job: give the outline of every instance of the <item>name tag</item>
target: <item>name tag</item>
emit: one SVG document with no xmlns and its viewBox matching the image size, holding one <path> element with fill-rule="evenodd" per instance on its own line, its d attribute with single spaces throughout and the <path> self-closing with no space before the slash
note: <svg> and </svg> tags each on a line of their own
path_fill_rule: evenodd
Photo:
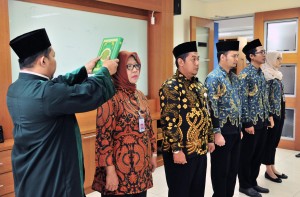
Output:
<svg viewBox="0 0 300 197">
<path fill-rule="evenodd" d="M 143 117 L 139 116 L 139 132 L 141 133 L 145 131 L 145 121 Z"/>
</svg>

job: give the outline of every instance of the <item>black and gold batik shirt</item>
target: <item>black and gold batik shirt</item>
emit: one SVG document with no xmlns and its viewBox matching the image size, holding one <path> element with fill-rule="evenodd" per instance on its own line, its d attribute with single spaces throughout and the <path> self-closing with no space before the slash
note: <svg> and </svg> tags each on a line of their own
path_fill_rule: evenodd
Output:
<svg viewBox="0 0 300 197">
<path fill-rule="evenodd" d="M 204 85 L 195 78 L 193 77 L 190 81 L 186 78 L 178 71 L 171 78 L 164 82 L 159 92 L 161 111 L 161 125 L 164 137 L 163 142 L 163 151 L 170 151 L 183 150 L 187 157 L 191 157 L 198 154 L 201 155 L 206 154 L 208 150 L 207 143 L 214 143 L 211 121 L 207 107 L 206 99 L 207 95 Z"/>
</svg>

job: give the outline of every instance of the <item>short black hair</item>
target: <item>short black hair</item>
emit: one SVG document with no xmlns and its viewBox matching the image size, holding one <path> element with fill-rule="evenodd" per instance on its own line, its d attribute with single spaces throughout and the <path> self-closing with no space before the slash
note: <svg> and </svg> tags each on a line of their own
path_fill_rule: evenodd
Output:
<svg viewBox="0 0 300 197">
<path fill-rule="evenodd" d="M 49 57 L 49 55 L 51 51 L 51 47 L 48 47 L 48 48 L 42 51 L 35 54 L 24 59 L 20 59 L 18 60 L 20 69 L 25 68 L 32 68 L 34 66 L 33 62 L 34 63 L 38 57 L 42 56 Z"/>
<path fill-rule="evenodd" d="M 245 53 L 247 61 L 248 60 L 251 64 L 251 60 L 250 56 L 251 54 L 255 56 L 256 50 L 256 48 L 252 49 L 251 49 Z"/>
<path fill-rule="evenodd" d="M 226 56 L 228 53 L 228 51 L 221 51 L 217 52 L 217 54 L 218 64 L 220 61 L 220 57 L 222 54 Z"/>
<path fill-rule="evenodd" d="M 187 53 L 182 54 L 176 58 L 175 62 L 177 69 L 179 67 L 178 60 L 180 57 L 184 62 L 186 59 L 186 58 L 189 54 L 189 52 Z"/>
</svg>

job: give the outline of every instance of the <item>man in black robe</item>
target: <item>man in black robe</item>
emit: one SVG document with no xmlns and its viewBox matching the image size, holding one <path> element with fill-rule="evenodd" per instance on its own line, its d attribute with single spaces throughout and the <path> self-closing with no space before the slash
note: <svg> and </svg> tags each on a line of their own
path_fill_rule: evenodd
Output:
<svg viewBox="0 0 300 197">
<path fill-rule="evenodd" d="M 19 57 L 20 72 L 19 77 L 14 83 L 10 85 L 7 95 L 7 105 L 14 124 L 13 134 L 14 136 L 14 144 L 12 152 L 12 163 L 14 180 L 15 192 L 16 197 L 80 197 L 84 196 L 83 182 L 84 180 L 84 172 L 81 137 L 75 114 L 76 113 L 89 111 L 95 109 L 114 95 L 115 91 L 110 75 L 114 74 L 116 71 L 118 60 L 109 60 L 105 61 L 104 65 L 93 77 L 88 77 L 99 58 L 95 58 L 80 68 L 71 73 L 52 79 L 56 69 L 55 53 L 50 42 L 45 29 L 39 29 L 34 31 L 26 33 L 14 39 L 9 43 L 11 47 Z"/>
</svg>

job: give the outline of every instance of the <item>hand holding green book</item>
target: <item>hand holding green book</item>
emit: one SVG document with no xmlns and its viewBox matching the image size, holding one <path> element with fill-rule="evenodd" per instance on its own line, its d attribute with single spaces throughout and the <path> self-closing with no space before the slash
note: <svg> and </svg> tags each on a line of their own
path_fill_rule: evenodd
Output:
<svg viewBox="0 0 300 197">
<path fill-rule="evenodd" d="M 104 61 L 109 58 L 110 59 L 114 59 L 118 57 L 118 54 L 120 50 L 121 46 L 123 42 L 123 38 L 121 37 L 113 37 L 109 38 L 104 38 L 101 45 L 97 56 L 99 57 L 99 56 L 101 57 L 99 61 L 97 63 L 93 70 L 93 73 L 96 73 L 102 66 Z"/>
</svg>

